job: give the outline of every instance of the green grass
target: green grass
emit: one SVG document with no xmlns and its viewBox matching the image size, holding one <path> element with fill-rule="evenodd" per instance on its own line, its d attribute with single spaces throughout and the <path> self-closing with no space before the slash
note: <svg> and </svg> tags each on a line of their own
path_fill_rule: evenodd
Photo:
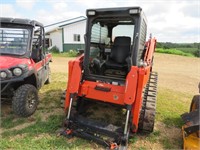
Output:
<svg viewBox="0 0 200 150">
<path fill-rule="evenodd" d="M 180 50 L 174 49 L 168 49 L 156 48 L 156 52 L 158 53 L 162 53 L 171 54 L 184 56 L 193 57 L 195 56 L 191 53 L 187 52 L 185 52 Z"/>
<path fill-rule="evenodd" d="M 169 138 L 165 137 L 161 140 L 161 141 L 165 149 L 173 149 L 173 146 Z"/>
<path fill-rule="evenodd" d="M 128 141 L 132 144 L 133 144 L 137 142 L 138 141 L 138 137 L 136 136 L 135 136 Z"/>
<path fill-rule="evenodd" d="M 11 113 L 11 115 L 7 117 L 2 119 L 1 122 L 1 127 L 7 129 L 9 129 L 22 124 L 26 122 L 26 119 L 24 118 L 17 118 L 13 115 Z"/>
<path fill-rule="evenodd" d="M 52 73 L 52 81 L 49 85 L 45 85 L 40 91 L 40 96 L 39 94 L 41 100 L 41 104 L 39 105 L 39 109 L 45 110 L 48 111 L 52 111 L 52 109 L 56 108 L 60 108 L 60 99 L 61 95 L 66 88 L 67 84 L 67 77 L 68 77 L 67 73 Z"/>
<path fill-rule="evenodd" d="M 54 135 L 49 136 L 48 134 L 44 134 L 39 137 L 40 136 L 31 137 L 33 136 L 26 136 L 22 138 L 12 139 L 2 138 L 0 142 L 0 149 L 11 149 L 20 150 L 24 149 L 29 150 L 35 149 L 38 150 L 45 149 L 45 150 L 52 149 L 50 150 L 57 149 L 63 149 L 68 150 L 75 149 L 73 150 L 82 149 L 87 149 L 88 145 L 85 140 L 76 138 L 73 139 L 75 140 L 69 140 L 65 137 L 57 137 Z M 84 148 L 85 146 L 86 148 Z"/>
<path fill-rule="evenodd" d="M 160 137 L 160 131 L 156 130 L 158 131 L 155 131 L 150 134 L 146 136 L 146 139 L 152 143 L 154 143 L 158 141 Z"/>
<path fill-rule="evenodd" d="M 168 89 L 160 88 L 159 87 L 158 93 L 157 108 L 157 112 L 156 119 L 163 122 L 164 123 L 168 126 L 172 126 L 181 127 L 183 123 L 180 117 L 180 115 L 188 111 L 190 104 L 192 96 L 188 94 L 174 91 Z"/>
<path fill-rule="evenodd" d="M 73 51 L 66 52 L 60 53 L 53 53 L 51 54 L 55 57 L 77 57 L 78 52 L 73 50 Z"/>
<path fill-rule="evenodd" d="M 198 49 L 196 48 L 177 48 L 175 49 L 180 50 L 186 53 L 192 53 L 196 51 Z"/>
<path fill-rule="evenodd" d="M 25 133 L 29 135 L 30 136 L 39 135 L 37 134 L 46 133 L 55 133 L 56 130 L 60 127 L 61 127 L 62 122 L 64 118 L 62 117 L 64 116 L 58 115 L 51 115 L 51 117 L 50 115 L 46 121 L 42 121 L 41 119 L 37 120 L 34 124 L 29 126 L 22 129 L 11 131 L 13 132 L 9 131 L 6 131 L 2 133 L 2 137 L 5 138 L 5 137 L 9 137 L 21 134 L 25 134 Z"/>
<path fill-rule="evenodd" d="M 17 130 L 5 130 L 2 134 L 2 139 L 0 142 L 0 149 L 22 149 L 26 146 L 26 149 L 90 149 L 93 144 L 90 142 L 77 138 L 68 139 L 64 137 L 56 137 L 56 130 L 60 128 L 64 117 L 64 113 L 55 113 L 44 120 L 42 118 L 44 114 L 53 112 L 56 109 L 60 109 L 59 106 L 60 101 L 59 101 L 62 91 L 66 86 L 65 79 L 64 80 L 66 74 L 52 74 L 53 79 L 55 82 L 50 85 L 46 85 L 41 89 L 40 94 L 42 98 L 39 109 L 36 112 L 32 117 L 35 123 L 28 126 L 24 128 Z M 183 93 L 177 92 L 162 88 L 159 88 L 158 93 L 157 109 L 157 113 L 156 120 L 165 123 L 167 126 L 172 127 L 174 126 L 179 127 L 183 124 L 180 118 L 180 115 L 188 110 L 189 105 L 191 96 Z M 161 137 L 161 133 L 158 129 L 149 135 L 144 135 L 145 140 L 153 143 L 160 141 L 163 145 L 164 148 L 174 148 L 175 143 L 181 141 L 174 141 L 170 140 L 166 137 Z M 21 119 L 14 117 L 12 114 L 6 118 L 1 119 L 6 122 L 2 124 L 2 128 L 7 129 L 21 124 Z M 130 144 L 132 148 L 136 142 L 141 139 L 135 134 L 134 138 L 130 139 Z M 138 149 L 146 149 L 143 145 Z M 19 123 L 12 123 L 13 118 L 15 121 Z M 30 122 L 27 120 L 23 120 L 22 122 Z"/>
<path fill-rule="evenodd" d="M 63 91 L 66 87 L 67 73 L 52 73 L 52 83 L 48 85 L 44 85 L 40 90 L 39 95 L 40 99 L 40 103 L 38 108 L 36 112 L 31 117 L 27 118 L 18 118 L 13 114 L 7 115 L 5 114 L 1 116 L 1 128 L 5 131 L 1 135 L 0 145 L 0 149 L 14 149 L 18 150 L 25 149 L 27 150 L 36 149 L 87 149 L 92 146 L 90 146 L 90 142 L 78 138 L 68 139 L 65 137 L 56 137 L 56 130 L 62 127 L 63 121 L 65 117 L 64 109 L 60 108 L 60 98 Z M 29 124 L 23 128 L 17 128 L 19 125 L 23 125 L 25 123 Z M 13 130 L 13 127 L 15 127 L 16 129 Z"/>
<path fill-rule="evenodd" d="M 52 56 L 55 57 L 68 57 L 68 53 L 64 52 L 65 53 L 52 53 Z"/>
<path fill-rule="evenodd" d="M 198 54 L 197 53 L 198 50 L 195 48 L 184 48 L 170 49 L 156 48 L 156 52 L 158 53 L 162 53 L 171 54 L 185 56 L 191 57 L 195 57 L 196 55 L 196 58 Z M 77 51 L 73 51 L 69 52 L 57 53 L 52 53 L 53 57 L 77 57 Z"/>
<path fill-rule="evenodd" d="M 60 128 L 62 124 L 65 115 L 64 111 L 60 107 L 60 98 L 63 91 L 66 87 L 67 73 L 52 73 L 52 83 L 43 87 L 40 91 L 40 103 L 38 108 L 35 114 L 27 119 L 28 118 L 19 118 L 12 114 L 5 116 L 1 116 L 1 122 L 2 120 L 1 128 L 5 130 L 2 134 L 2 138 L 0 141 L 0 149 L 75 149 L 98 149 L 102 147 L 92 142 L 77 138 L 68 139 L 64 137 L 56 137 L 56 130 Z M 156 121 L 162 122 L 169 127 L 176 127 L 180 128 L 182 126 L 182 122 L 180 116 L 183 113 L 188 111 L 190 103 L 192 96 L 184 93 L 178 92 L 163 88 L 159 88 L 158 91 L 157 110 Z M 175 148 L 180 141 L 174 140 L 170 140 L 166 137 L 163 137 L 163 132 L 157 130 L 149 135 L 145 135 L 143 138 L 151 143 L 160 142 L 165 149 L 171 148 Z M 134 138 L 130 139 L 130 147 L 134 148 L 135 143 L 140 140 L 140 135 L 135 135 Z M 11 129 L 25 123 L 29 123 L 31 124 L 21 129 L 15 130 Z M 139 149 L 149 149 L 142 145 L 141 145 Z"/>
<path fill-rule="evenodd" d="M 140 148 L 137 149 L 139 150 L 146 150 L 148 149 L 144 147 L 140 147 Z"/>
</svg>

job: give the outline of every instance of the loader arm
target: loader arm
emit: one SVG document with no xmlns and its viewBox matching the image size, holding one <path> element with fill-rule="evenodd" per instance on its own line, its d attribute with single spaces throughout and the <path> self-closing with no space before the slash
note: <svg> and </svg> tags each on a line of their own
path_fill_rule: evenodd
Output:
<svg viewBox="0 0 200 150">
<path fill-rule="evenodd" d="M 146 47 L 146 52 L 144 57 L 144 61 L 148 64 L 146 65 L 152 65 L 153 57 L 154 51 L 155 53 L 156 43 L 156 39 L 154 38 L 150 39 L 146 42 L 147 49 Z"/>
<path fill-rule="evenodd" d="M 69 61 L 68 66 L 69 66 L 68 71 L 69 75 L 68 73 L 68 81 L 66 94 L 65 105 L 65 112 L 69 106 L 70 102 L 70 96 L 75 96 L 78 92 L 79 88 L 82 75 L 82 64 L 84 56 L 83 53 L 82 55 L 76 58 L 75 60 Z"/>
</svg>

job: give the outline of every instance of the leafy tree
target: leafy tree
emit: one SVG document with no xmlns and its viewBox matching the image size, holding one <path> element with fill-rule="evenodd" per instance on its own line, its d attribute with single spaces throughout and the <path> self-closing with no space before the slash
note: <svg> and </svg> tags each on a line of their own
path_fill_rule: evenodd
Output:
<svg viewBox="0 0 200 150">
<path fill-rule="evenodd" d="M 171 49 L 166 45 L 165 46 L 164 44 L 163 49 Z"/>
</svg>

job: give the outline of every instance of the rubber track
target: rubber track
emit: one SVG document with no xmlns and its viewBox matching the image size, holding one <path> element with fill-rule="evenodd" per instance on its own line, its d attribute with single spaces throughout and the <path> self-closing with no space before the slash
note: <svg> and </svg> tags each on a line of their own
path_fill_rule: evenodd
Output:
<svg viewBox="0 0 200 150">
<path fill-rule="evenodd" d="M 143 93 L 143 99 L 142 108 L 140 113 L 139 126 L 138 125 L 139 131 L 140 131 L 144 132 L 149 133 L 153 132 L 155 118 L 156 110 L 156 105 L 157 89 L 157 85 L 158 77 L 157 72 L 151 72 L 149 80 L 147 84 Z"/>
</svg>

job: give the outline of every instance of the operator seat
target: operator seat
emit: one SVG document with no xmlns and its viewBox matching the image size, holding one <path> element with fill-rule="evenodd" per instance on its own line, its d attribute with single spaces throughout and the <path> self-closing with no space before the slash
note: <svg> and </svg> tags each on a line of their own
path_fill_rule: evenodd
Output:
<svg viewBox="0 0 200 150">
<path fill-rule="evenodd" d="M 31 57 L 34 61 L 35 62 L 39 62 L 40 60 L 40 51 L 38 47 L 39 46 L 33 46 L 32 50 Z"/>
<path fill-rule="evenodd" d="M 123 36 L 119 36 L 115 38 L 113 48 L 112 46 L 111 53 L 108 60 L 105 62 L 106 68 L 115 69 L 126 69 L 128 65 L 126 61 L 126 60 L 130 54 L 131 38 L 129 37 Z"/>
</svg>

